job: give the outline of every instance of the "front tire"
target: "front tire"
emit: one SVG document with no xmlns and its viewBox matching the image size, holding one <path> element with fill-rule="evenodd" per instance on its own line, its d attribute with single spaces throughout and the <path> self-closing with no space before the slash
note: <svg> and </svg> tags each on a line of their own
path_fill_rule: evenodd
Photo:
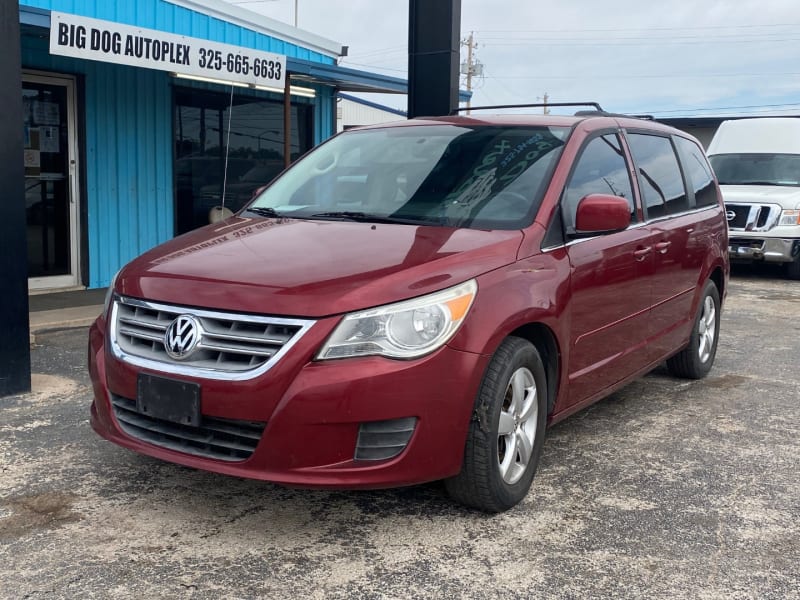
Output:
<svg viewBox="0 0 800 600">
<path fill-rule="evenodd" d="M 796 280 L 800 280 L 800 255 L 797 255 L 793 261 L 785 265 L 786 274 L 789 279 Z"/>
<path fill-rule="evenodd" d="M 543 446 L 548 403 L 545 369 L 538 351 L 530 342 L 515 336 L 504 340 L 493 356 L 479 390 L 474 416 L 469 429 L 461 472 L 444 483 L 451 498 L 467 506 L 492 513 L 505 511 L 520 502 L 527 494 L 537 467 Z"/>
<path fill-rule="evenodd" d="M 667 361 L 667 367 L 674 376 L 691 379 L 700 379 L 705 377 L 712 368 L 718 344 L 720 320 L 720 300 L 717 288 L 713 281 L 708 281 L 705 285 L 696 317 L 694 321 L 692 331 L 688 345 L 680 352 Z"/>
</svg>

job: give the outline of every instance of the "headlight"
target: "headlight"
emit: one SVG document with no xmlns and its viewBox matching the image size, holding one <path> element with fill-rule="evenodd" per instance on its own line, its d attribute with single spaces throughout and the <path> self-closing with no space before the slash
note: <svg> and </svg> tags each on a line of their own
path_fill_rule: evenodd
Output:
<svg viewBox="0 0 800 600">
<path fill-rule="evenodd" d="M 783 210 L 778 224 L 779 226 L 788 225 L 800 225 L 800 208 L 795 210 Z"/>
<path fill-rule="evenodd" d="M 121 269 L 116 272 L 111 281 L 108 287 L 104 300 L 102 316 L 105 321 L 107 321 L 109 311 L 112 300 L 114 293 L 114 289 L 117 277 L 122 269 Z"/>
<path fill-rule="evenodd" d="M 474 279 L 454 287 L 418 298 L 347 315 L 337 327 L 317 355 L 318 360 L 333 359 L 373 355 L 404 359 L 415 358 L 432 352 L 447 342 L 455 333 L 469 311 L 477 290 L 477 284 Z"/>
</svg>

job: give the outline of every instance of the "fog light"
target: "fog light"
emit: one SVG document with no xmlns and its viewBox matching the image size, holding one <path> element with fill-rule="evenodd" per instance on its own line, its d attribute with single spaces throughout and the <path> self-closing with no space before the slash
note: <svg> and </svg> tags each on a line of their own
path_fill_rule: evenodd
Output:
<svg viewBox="0 0 800 600">
<path fill-rule="evenodd" d="M 385 460 L 397 456 L 406 448 L 415 430 L 417 420 L 416 416 L 404 418 L 363 423 L 360 425 L 354 460 Z"/>
</svg>

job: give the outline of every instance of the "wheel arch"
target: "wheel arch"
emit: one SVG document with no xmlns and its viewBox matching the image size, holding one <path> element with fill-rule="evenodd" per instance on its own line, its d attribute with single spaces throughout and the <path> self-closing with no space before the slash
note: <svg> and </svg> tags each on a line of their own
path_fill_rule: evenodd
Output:
<svg viewBox="0 0 800 600">
<path fill-rule="evenodd" d="M 723 270 L 721 266 L 716 266 L 709 275 L 709 279 L 714 282 L 717 288 L 719 295 L 720 300 L 720 304 L 722 304 L 725 297 L 726 290 L 725 287 L 725 276 Z"/>
<path fill-rule="evenodd" d="M 544 364 L 547 379 L 548 407 L 548 416 L 553 413 L 559 388 L 559 381 L 561 369 L 561 355 L 557 339 L 554 332 L 545 324 L 537 322 L 531 322 L 518 327 L 507 335 L 523 338 L 535 346 Z"/>
</svg>

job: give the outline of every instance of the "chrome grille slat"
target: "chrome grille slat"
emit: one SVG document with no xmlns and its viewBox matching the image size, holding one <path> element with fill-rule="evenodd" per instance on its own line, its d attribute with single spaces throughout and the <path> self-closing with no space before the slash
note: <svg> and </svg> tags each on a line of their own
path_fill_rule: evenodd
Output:
<svg viewBox="0 0 800 600">
<path fill-rule="evenodd" d="M 142 339 L 159 342 L 163 343 L 163 333 L 160 335 L 156 333 L 152 333 L 148 331 L 143 331 L 135 329 L 125 327 L 118 330 L 121 335 L 126 335 L 133 338 Z"/>
<path fill-rule="evenodd" d="M 223 353 L 228 353 L 266 357 L 272 356 L 275 351 L 255 349 L 251 347 L 236 345 L 231 345 L 227 346 L 219 344 L 210 344 L 204 341 L 200 345 L 200 349 L 207 350 Z"/>
<path fill-rule="evenodd" d="M 208 337 L 217 339 L 248 342 L 270 344 L 280 346 L 286 343 L 292 336 L 286 336 L 282 338 L 272 338 L 262 337 L 262 338 L 251 336 L 231 334 L 226 334 L 220 333 L 206 329 L 205 331 Z"/>
<path fill-rule="evenodd" d="M 112 352 L 116 357 L 129 363 L 165 372 L 212 379 L 241 380 L 253 378 L 265 372 L 280 359 L 314 323 L 310 320 L 232 313 L 157 303 L 126 297 L 115 296 L 112 306 L 110 334 Z M 202 333 L 194 351 L 179 360 L 170 356 L 165 345 L 165 337 L 171 323 L 181 315 L 192 315 Z"/>
<path fill-rule="evenodd" d="M 769 204 L 733 202 L 725 203 L 726 211 L 733 213 L 733 218 L 727 222 L 731 231 L 748 231 L 757 232 L 768 231 L 777 225 L 782 211 L 782 206 L 774 204 Z"/>
<path fill-rule="evenodd" d="M 160 323 L 155 323 L 144 320 L 136 320 L 132 318 L 128 317 L 124 317 L 120 316 L 120 323 L 123 323 L 133 325 L 137 327 L 152 329 L 160 331 L 165 332 L 170 322 Z"/>
</svg>

